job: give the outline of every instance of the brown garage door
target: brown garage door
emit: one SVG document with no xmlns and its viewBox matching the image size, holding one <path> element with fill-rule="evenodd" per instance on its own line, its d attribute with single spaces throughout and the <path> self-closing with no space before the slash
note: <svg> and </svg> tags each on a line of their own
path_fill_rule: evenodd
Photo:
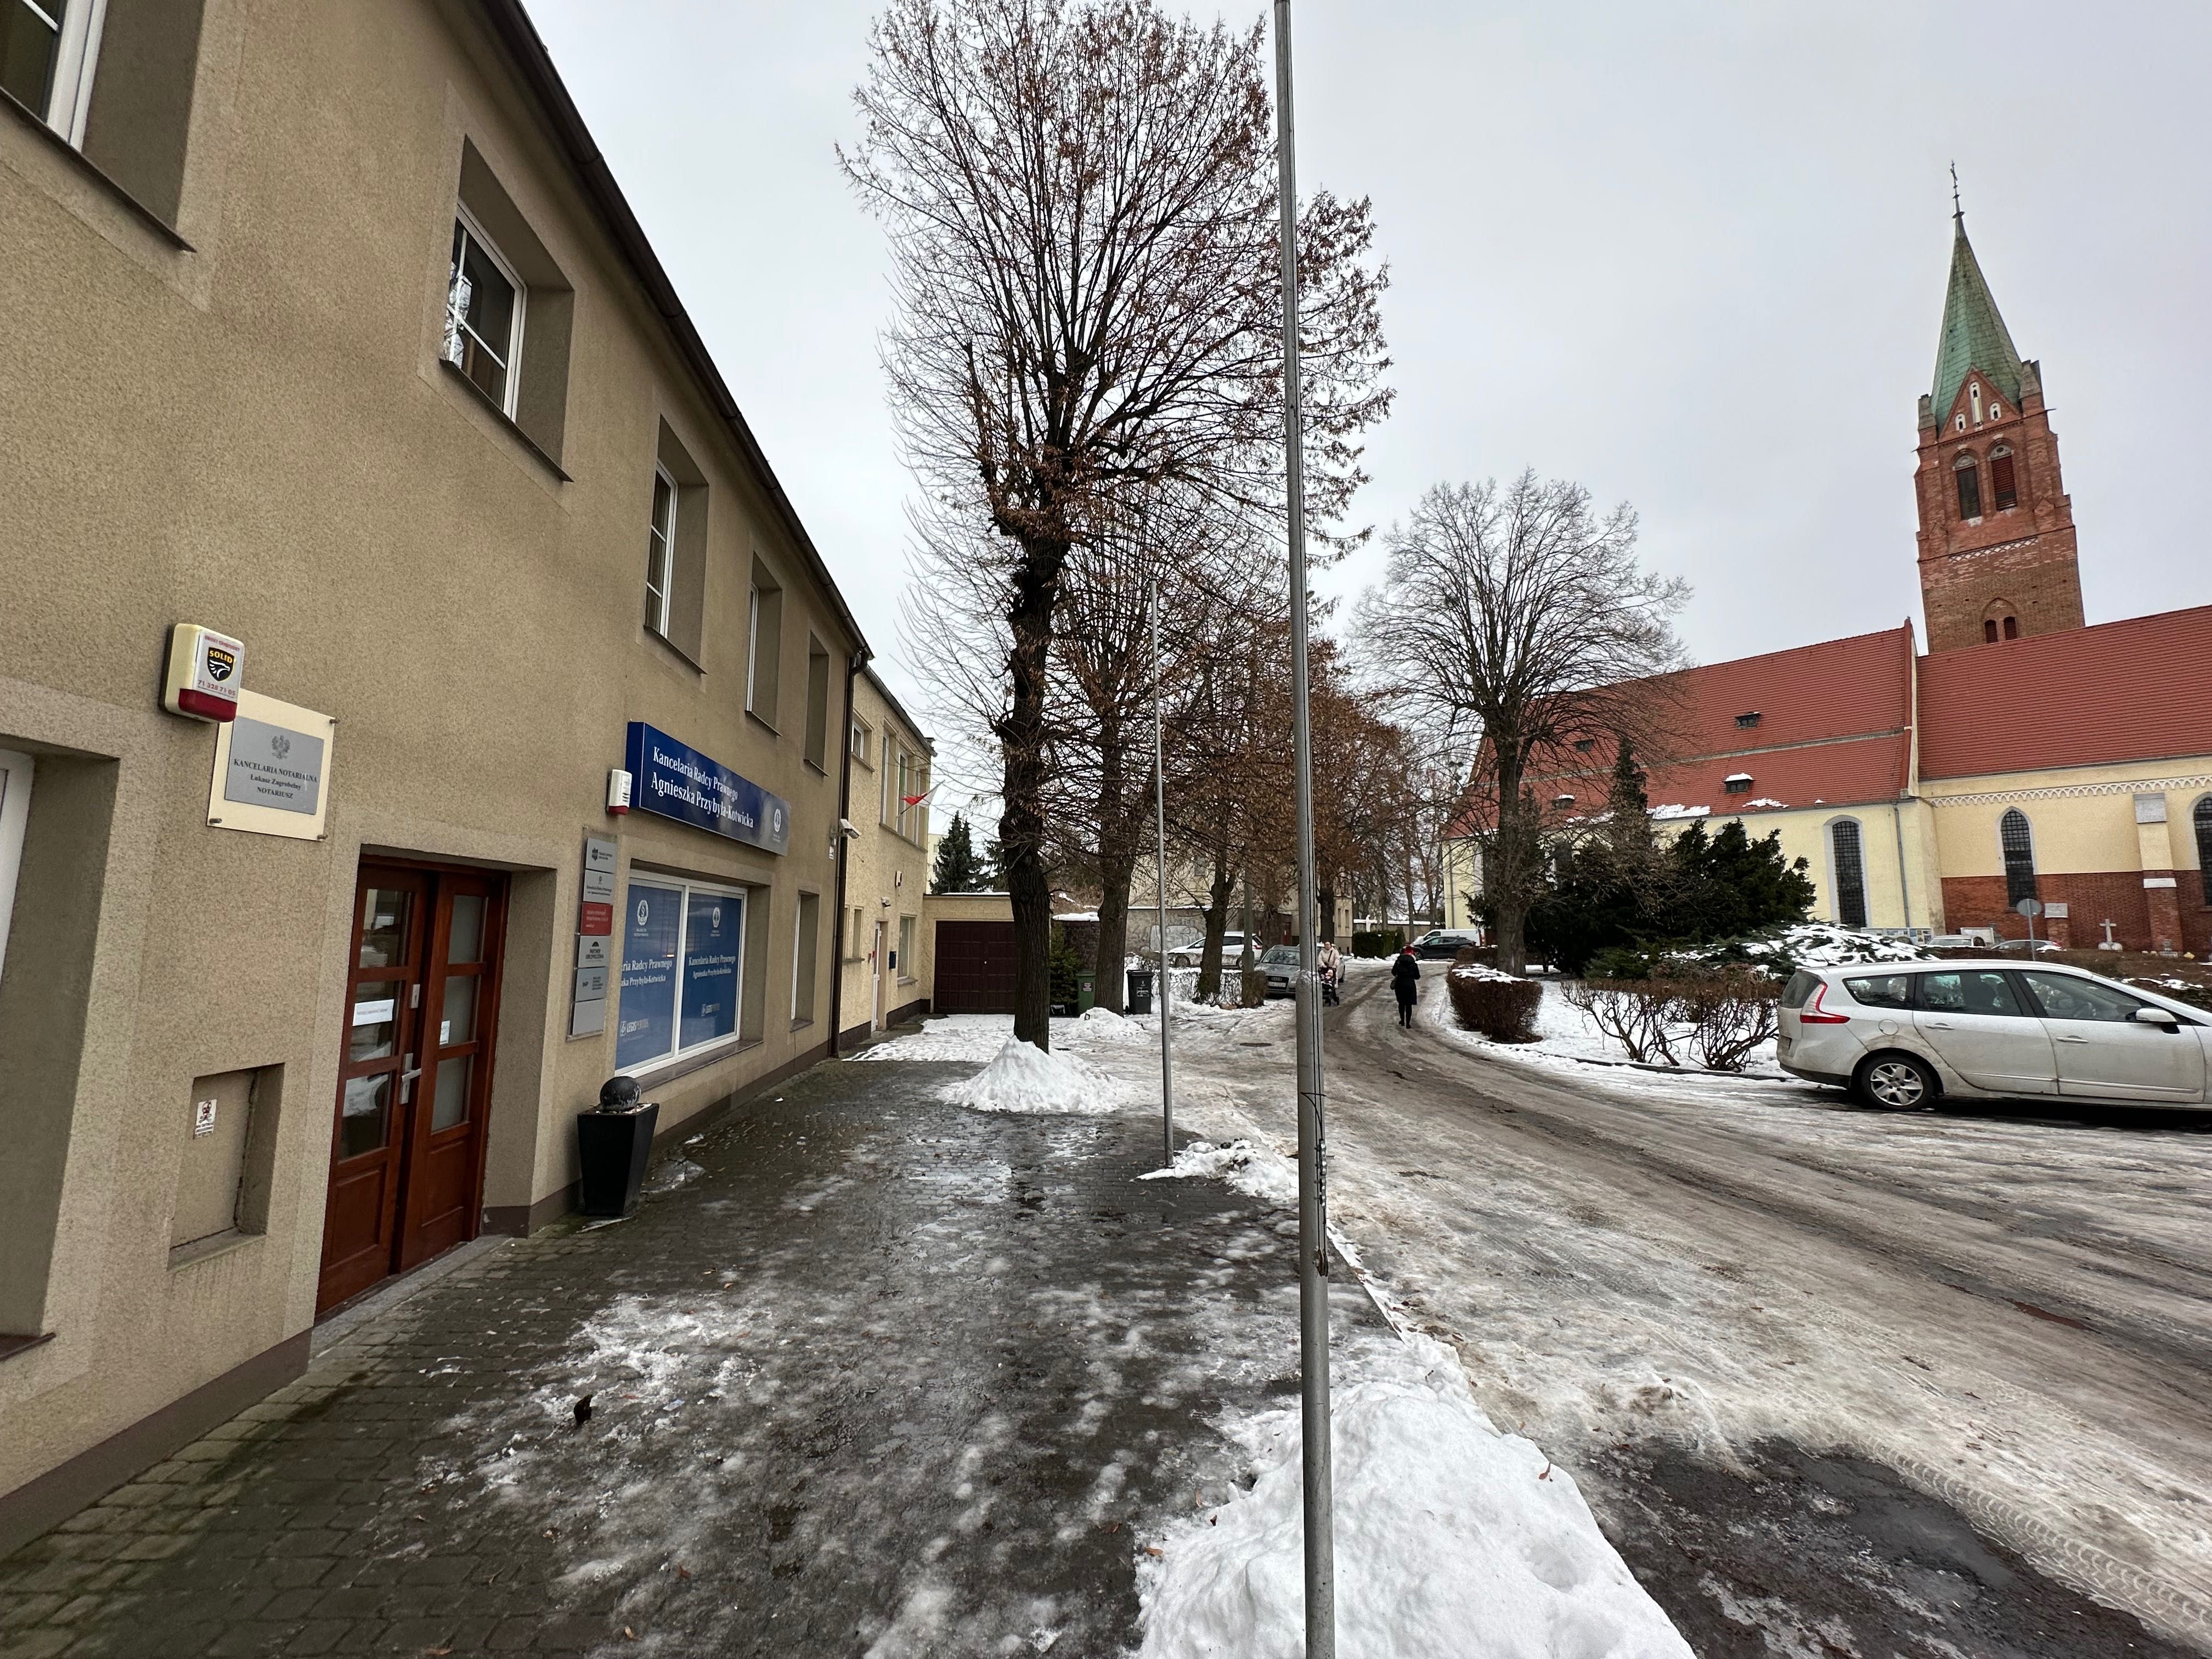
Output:
<svg viewBox="0 0 2212 1659">
<path fill-rule="evenodd" d="M 936 923 L 932 1012 L 938 1013 L 1012 1013 L 1015 1006 L 1014 927 L 1011 921 L 940 921 Z"/>
</svg>

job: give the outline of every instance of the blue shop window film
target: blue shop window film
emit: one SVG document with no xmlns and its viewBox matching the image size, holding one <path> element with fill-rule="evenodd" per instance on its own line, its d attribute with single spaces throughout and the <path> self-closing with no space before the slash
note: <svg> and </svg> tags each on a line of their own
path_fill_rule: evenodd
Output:
<svg viewBox="0 0 2212 1659">
<path fill-rule="evenodd" d="M 736 1031 L 739 949 L 743 900 L 734 896 L 693 892 L 690 907 L 682 1000 L 681 1046 L 686 1048 Z"/>
<path fill-rule="evenodd" d="M 616 1062 L 618 1066 L 633 1066 L 670 1053 L 674 1046 L 677 954 L 683 898 L 681 890 L 632 883 L 625 894 L 624 933 Z"/>
</svg>

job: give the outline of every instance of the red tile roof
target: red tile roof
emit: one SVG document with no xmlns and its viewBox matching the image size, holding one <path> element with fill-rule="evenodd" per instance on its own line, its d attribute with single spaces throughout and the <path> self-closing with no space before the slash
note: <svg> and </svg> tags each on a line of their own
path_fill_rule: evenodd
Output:
<svg viewBox="0 0 2212 1659">
<path fill-rule="evenodd" d="M 1930 779 L 2212 753 L 2212 606 L 2202 606 L 1931 655 L 1920 660 L 1921 775 Z"/>
<path fill-rule="evenodd" d="M 1652 806 L 1706 807 L 1718 816 L 1745 811 L 1752 799 L 1796 806 L 1895 799 L 1908 782 L 1913 634 L 1909 622 L 1892 629 L 1686 670 L 1658 681 L 1669 698 L 1668 758 L 1647 757 L 1646 797 Z M 1584 768 L 1532 781 L 1547 800 L 1571 793 L 1592 811 L 1603 809 L 1612 762 L 1610 745 L 1600 743 Z M 1750 789 L 1730 794 L 1723 781 L 1738 772 L 1752 776 Z M 1753 726 L 1739 726 L 1740 716 L 1757 714 Z"/>
</svg>

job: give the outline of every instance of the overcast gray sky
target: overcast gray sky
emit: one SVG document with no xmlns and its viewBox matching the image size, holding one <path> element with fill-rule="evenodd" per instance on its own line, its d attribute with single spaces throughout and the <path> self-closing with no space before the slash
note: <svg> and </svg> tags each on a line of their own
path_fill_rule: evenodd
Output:
<svg viewBox="0 0 2212 1659">
<path fill-rule="evenodd" d="M 1681 632 L 1705 662 L 1918 620 L 1911 484 L 1917 396 L 1929 389 L 1950 246 L 1948 162 L 1959 163 L 1971 236 L 2019 350 L 2040 362 L 2078 526 L 2089 621 L 2212 601 L 2205 506 L 2212 148 L 2203 75 L 2212 58 L 2212 5 L 2037 3 L 1524 3 L 1300 0 L 1297 11 L 1301 182 L 1370 196 L 1394 281 L 1384 306 L 1400 396 L 1393 418 L 1372 436 L 1358 521 L 1386 526 L 1431 483 L 1537 469 L 1638 507 L 1646 561 L 1695 585 Z M 902 696 L 919 692 L 929 665 L 902 661 L 896 623 L 909 483 L 896 456 L 875 341 L 889 312 L 883 239 L 837 173 L 831 145 L 853 137 L 871 3 L 730 4 L 719 0 L 529 0 L 562 73 L 769 456 Z M 1340 593 L 1374 579 L 1370 552 L 1326 579 Z M 1261 7 L 1188 9 L 1246 24 Z"/>
</svg>

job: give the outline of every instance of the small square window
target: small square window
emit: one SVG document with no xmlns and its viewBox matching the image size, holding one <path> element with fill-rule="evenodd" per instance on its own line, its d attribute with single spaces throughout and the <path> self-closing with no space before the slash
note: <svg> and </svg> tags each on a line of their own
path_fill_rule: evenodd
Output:
<svg viewBox="0 0 2212 1659">
<path fill-rule="evenodd" d="M 1577 752 L 1583 753 L 1593 752 L 1595 747 L 1595 739 L 1585 738 L 1576 740 L 1573 746 Z"/>
<path fill-rule="evenodd" d="M 1750 775 L 1736 774 L 1729 775 L 1724 781 L 1724 790 L 1732 794 L 1749 793 L 1754 781 Z"/>
<path fill-rule="evenodd" d="M 1760 711 L 1751 711 L 1739 714 L 1735 718 L 1735 724 L 1739 728 L 1753 728 L 1760 725 L 1763 716 Z"/>
</svg>

